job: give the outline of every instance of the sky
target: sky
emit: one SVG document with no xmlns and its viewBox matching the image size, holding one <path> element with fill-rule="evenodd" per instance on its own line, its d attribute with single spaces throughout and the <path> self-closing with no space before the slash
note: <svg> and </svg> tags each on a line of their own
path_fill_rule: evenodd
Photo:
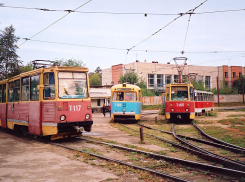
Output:
<svg viewBox="0 0 245 182">
<path fill-rule="evenodd" d="M 131 63 L 137 60 L 141 62 L 148 62 L 157 61 L 164 64 L 168 62 L 175 64 L 173 58 L 180 57 L 187 57 L 187 65 L 212 66 L 220 66 L 224 65 L 235 66 L 245 66 L 245 9 L 245 0 L 239 0 L 170 0 L 120 0 L 46 0 L 38 1 L 28 0 L 0 0 L 0 31 L 11 25 L 15 28 L 15 35 L 20 38 L 17 44 L 19 48 L 17 53 L 25 65 L 29 62 L 35 60 L 47 60 L 74 59 L 82 61 L 91 73 L 98 67 L 102 69 L 109 68 L 113 65 Z M 194 14 L 188 14 L 178 15 L 181 13 L 185 13 L 194 8 Z M 44 11 L 39 9 L 57 10 L 55 11 Z M 63 10 L 75 10 L 75 12 L 68 12 Z M 31 39 L 25 42 L 25 38 Z M 184 63 L 179 60 L 178 64 Z"/>
</svg>

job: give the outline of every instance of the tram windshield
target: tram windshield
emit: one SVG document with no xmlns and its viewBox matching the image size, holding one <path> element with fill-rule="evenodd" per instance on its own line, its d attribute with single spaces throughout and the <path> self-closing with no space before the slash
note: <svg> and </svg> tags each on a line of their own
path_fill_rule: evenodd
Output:
<svg viewBox="0 0 245 182">
<path fill-rule="evenodd" d="M 115 101 L 137 101 L 137 97 L 135 92 L 115 92 L 114 91 L 112 100 Z"/>
<path fill-rule="evenodd" d="M 68 72 L 60 72 L 58 73 L 59 83 L 59 98 L 88 98 L 87 81 L 86 73 Z"/>
<path fill-rule="evenodd" d="M 186 86 L 172 86 L 171 89 L 171 100 L 188 100 L 188 87 Z"/>
</svg>

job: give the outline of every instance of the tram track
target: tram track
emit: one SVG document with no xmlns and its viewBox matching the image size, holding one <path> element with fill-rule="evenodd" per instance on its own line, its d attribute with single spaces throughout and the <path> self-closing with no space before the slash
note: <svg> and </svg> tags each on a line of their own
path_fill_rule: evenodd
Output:
<svg viewBox="0 0 245 182">
<path fill-rule="evenodd" d="M 111 143 L 102 142 L 83 138 L 78 138 L 77 136 L 77 139 L 81 140 L 85 140 L 85 141 L 98 143 L 129 151 L 143 154 L 151 156 L 151 158 L 163 159 L 165 161 L 173 164 L 177 164 L 191 168 L 195 170 L 209 171 L 212 174 L 216 174 L 233 178 L 241 180 L 245 179 L 245 172 L 237 170 L 230 169 L 206 164 L 196 162 L 180 159 L 167 156 L 158 154 L 152 152 L 148 152 L 136 149 L 125 147 L 120 145 L 116 145 Z M 25 135 L 25 137 L 36 140 L 40 142 L 47 143 L 55 146 L 64 148 L 73 151 L 75 151 L 93 156 L 107 161 L 112 162 L 131 167 L 137 169 L 143 170 L 161 177 L 168 178 L 175 181 L 188 181 L 188 180 L 178 177 L 161 172 L 151 169 L 147 167 L 138 166 L 131 163 L 111 158 L 101 155 L 89 152 L 85 150 L 81 149 L 76 149 L 78 148 L 68 146 L 63 144 L 42 139 L 42 138 Z M 160 166 L 155 166 L 154 169 L 157 168 L 161 167 L 163 165 L 158 165 Z"/>
<path fill-rule="evenodd" d="M 25 133 L 25 135 L 23 135 L 19 133 L 15 133 L 12 131 L 10 131 L 2 129 L 1 131 L 14 135 L 16 135 L 19 137 L 27 138 L 33 140 L 47 144 L 54 145 L 54 146 L 64 148 L 68 150 L 79 152 L 85 154 L 87 154 L 91 156 L 96 157 L 103 160 L 127 166 L 144 171 L 146 171 L 152 174 L 154 174 L 161 177 L 170 179 L 171 180 L 179 182 L 190 182 L 189 180 L 175 176 L 169 174 L 154 170 L 149 168 L 136 165 L 132 164 L 132 163 L 108 157 L 94 153 L 90 152 L 86 150 L 80 149 L 59 143 L 55 142 L 45 139 Z M 81 140 L 86 140 L 84 139 L 83 139 Z M 112 144 L 111 144 L 109 145 L 114 145 Z M 128 150 L 130 149 L 129 147 Z M 245 177 L 245 172 L 244 175 Z M 88 139 L 87 141 L 89 141 Z M 132 150 L 133 152 L 133 149 Z"/>
<path fill-rule="evenodd" d="M 175 147 L 179 148 L 183 150 L 198 156 L 204 159 L 205 160 L 219 164 L 223 165 L 226 168 L 232 169 L 245 172 L 245 165 L 235 161 L 231 160 L 224 160 L 224 158 L 209 154 L 202 151 L 190 148 L 189 146 L 187 147 L 171 141 L 166 140 L 162 138 L 158 137 L 157 136 L 146 133 L 143 134 L 152 137 L 156 139 L 170 144 Z M 137 132 L 137 131 L 131 128 L 124 125 L 123 126 L 129 129 Z"/>
<path fill-rule="evenodd" d="M 191 169 L 196 169 L 204 171 L 209 171 L 216 174 L 223 175 L 230 177 L 240 179 L 238 178 L 243 179 L 245 175 L 245 172 L 220 167 L 192 161 L 188 160 L 179 159 L 179 158 L 170 157 L 165 155 L 157 154 L 152 152 L 148 152 L 136 149 L 126 147 L 119 145 L 117 145 L 110 143 L 103 142 L 95 140 L 80 138 L 76 137 L 81 140 L 85 140 L 91 142 L 93 142 L 110 146 L 121 149 L 133 152 L 135 152 L 143 154 L 148 155 L 154 158 L 163 159 L 167 162 L 178 164 L 188 167 L 193 168 Z"/>
</svg>

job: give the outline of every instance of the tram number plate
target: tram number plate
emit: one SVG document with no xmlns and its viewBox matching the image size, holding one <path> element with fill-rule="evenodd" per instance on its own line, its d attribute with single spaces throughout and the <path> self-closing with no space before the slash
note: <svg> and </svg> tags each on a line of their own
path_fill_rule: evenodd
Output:
<svg viewBox="0 0 245 182">
<path fill-rule="evenodd" d="M 71 111 L 80 111 L 81 109 L 81 105 L 69 105 L 70 112 Z"/>
<path fill-rule="evenodd" d="M 177 105 L 176 103 L 177 107 L 184 107 L 184 103 L 177 103 Z"/>
</svg>

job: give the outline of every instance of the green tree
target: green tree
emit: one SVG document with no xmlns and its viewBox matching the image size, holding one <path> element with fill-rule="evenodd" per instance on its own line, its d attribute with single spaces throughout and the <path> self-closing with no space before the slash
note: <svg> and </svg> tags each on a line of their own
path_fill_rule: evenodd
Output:
<svg viewBox="0 0 245 182">
<path fill-rule="evenodd" d="M 68 67 L 84 67 L 87 65 L 81 60 L 77 60 L 72 58 L 70 59 L 66 59 L 68 60 L 63 59 L 57 60 L 56 58 L 57 63 L 61 66 Z"/>
<path fill-rule="evenodd" d="M 133 84 L 137 83 L 139 79 L 137 74 L 130 70 L 131 71 L 127 71 L 124 75 L 123 77 L 121 74 L 119 81 L 119 83 L 127 83 L 125 82 L 132 84 Z"/>
<path fill-rule="evenodd" d="M 204 82 L 201 80 L 197 81 L 193 80 L 191 82 L 195 88 L 195 89 L 204 91 L 205 90 L 204 86 Z"/>
<path fill-rule="evenodd" d="M 238 90 L 236 91 L 240 94 L 242 94 L 242 81 L 245 86 L 245 76 L 242 77 L 244 78 L 240 77 L 233 82 L 233 89 Z"/>
<path fill-rule="evenodd" d="M 1 29 L 0 34 L 0 80 L 8 78 L 16 75 L 20 73 L 19 70 L 19 68 L 22 63 L 23 62 L 18 59 L 19 57 L 16 52 L 18 48 L 18 47 L 16 44 L 18 40 L 18 37 L 15 36 L 15 30 L 13 26 L 11 24 L 10 26 L 5 28 L 3 31 Z"/>
<path fill-rule="evenodd" d="M 102 85 L 101 79 L 99 73 L 94 73 L 90 75 L 89 79 L 90 85 Z"/>
<path fill-rule="evenodd" d="M 26 66 L 20 66 L 19 71 L 20 69 L 20 73 L 22 73 L 27 72 L 33 70 L 33 65 L 30 61 L 30 63 L 27 63 Z"/>
</svg>

